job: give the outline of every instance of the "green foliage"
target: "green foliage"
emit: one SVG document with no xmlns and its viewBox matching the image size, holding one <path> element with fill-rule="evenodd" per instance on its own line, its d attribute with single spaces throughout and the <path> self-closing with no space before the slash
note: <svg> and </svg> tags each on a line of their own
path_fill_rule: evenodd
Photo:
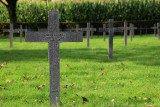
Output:
<svg viewBox="0 0 160 107">
<path fill-rule="evenodd" d="M 18 2 L 17 6 L 17 10 L 18 22 L 47 22 L 48 16 L 48 11 L 54 10 L 58 10 L 60 13 L 60 21 L 63 22 L 102 22 L 106 21 L 111 18 L 116 19 L 114 20 L 120 21 L 129 20 L 127 21 L 134 20 L 155 20 L 159 19 L 160 15 L 160 2 L 158 1 L 154 2 L 150 0 L 130 0 L 128 1 L 120 0 L 117 2 L 114 1 L 116 0 L 112 0 L 109 2 L 60 2 L 54 2 L 56 3 L 50 2 L 46 2 L 40 3 L 42 2 L 37 3 L 29 2 Z M 7 12 L 5 7 L 1 4 L 0 5 L 0 9 L 1 7 L 0 14 L 0 22 L 9 22 L 8 12 Z"/>
</svg>

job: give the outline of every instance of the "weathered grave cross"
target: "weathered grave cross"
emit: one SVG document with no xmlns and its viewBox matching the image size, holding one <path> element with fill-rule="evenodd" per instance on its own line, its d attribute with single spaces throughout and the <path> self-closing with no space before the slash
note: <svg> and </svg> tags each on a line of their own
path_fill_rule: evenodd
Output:
<svg viewBox="0 0 160 107">
<path fill-rule="evenodd" d="M 94 28 L 90 28 L 90 23 L 87 23 L 87 28 L 82 28 L 83 31 L 86 31 L 87 35 L 87 47 L 91 46 L 90 45 L 90 32 L 92 31 L 96 31 L 96 29 Z"/>
<path fill-rule="evenodd" d="M 22 34 L 24 31 L 26 36 L 27 30 L 28 29 L 23 29 L 21 24 L 20 26 L 20 30 L 19 28 L 20 36 L 20 41 L 22 44 Z"/>
<path fill-rule="evenodd" d="M 72 28 L 73 31 L 80 32 L 82 31 L 82 29 L 81 27 L 80 29 L 78 24 L 76 24 L 76 28 Z"/>
<path fill-rule="evenodd" d="M 155 23 L 153 27 L 150 28 L 154 30 L 154 34 L 155 38 L 156 36 L 157 27 Z"/>
<path fill-rule="evenodd" d="M 130 33 L 130 36 L 131 42 L 134 35 L 134 30 L 138 28 L 133 26 L 135 25 L 131 24 L 129 25 L 131 26 L 127 27 L 127 22 L 125 20 L 124 25 L 124 45 L 127 46 L 127 33 L 129 29 Z"/>
<path fill-rule="evenodd" d="M 96 31 L 96 28 L 93 28 L 93 25 L 91 25 L 91 30 L 92 28 L 91 33 L 91 39 L 93 39 L 93 32 Z"/>
<path fill-rule="evenodd" d="M 60 59 L 59 52 L 59 43 L 62 42 L 82 42 L 83 40 L 83 38 L 82 33 L 78 32 L 79 33 L 73 32 L 60 32 L 59 29 L 59 15 L 58 11 L 51 11 L 49 12 L 48 27 L 48 33 L 46 32 L 27 32 L 26 38 L 26 42 L 48 42 L 48 54 L 49 60 L 50 78 L 50 105 L 53 106 L 58 105 L 56 104 L 60 103 L 60 67 L 59 63 Z"/>
<path fill-rule="evenodd" d="M 109 32 L 109 50 L 108 48 L 109 59 L 112 59 L 113 57 L 113 37 L 115 32 L 119 32 L 123 31 L 124 28 L 123 27 L 119 27 L 115 28 L 113 27 L 114 21 L 113 19 L 109 19 L 109 28 L 105 28 L 105 26 L 102 27 L 104 28 L 99 28 L 99 31 L 102 32 Z"/>
<path fill-rule="evenodd" d="M 10 29 L 3 29 L 3 32 L 9 32 L 10 34 L 10 48 L 14 47 L 13 46 L 13 33 L 19 33 L 19 29 L 15 29 L 13 28 L 13 24 L 10 24 Z"/>
<path fill-rule="evenodd" d="M 157 28 L 158 36 L 158 40 L 160 40 L 160 23 L 157 23 Z"/>
</svg>

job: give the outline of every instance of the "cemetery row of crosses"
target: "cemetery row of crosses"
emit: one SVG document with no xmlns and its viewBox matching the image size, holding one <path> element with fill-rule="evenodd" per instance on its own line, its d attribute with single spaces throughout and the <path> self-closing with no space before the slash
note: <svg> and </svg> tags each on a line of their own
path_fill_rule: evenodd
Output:
<svg viewBox="0 0 160 107">
<path fill-rule="evenodd" d="M 83 32 L 87 33 L 86 34 L 87 42 L 87 47 L 91 46 L 90 45 L 90 35 L 92 39 L 93 37 L 93 32 L 95 32 L 97 30 L 100 32 L 103 32 L 103 40 L 106 41 L 105 38 L 107 32 L 109 35 L 109 42 L 108 53 L 109 59 L 112 59 L 113 57 L 113 41 L 114 33 L 117 32 L 124 32 L 124 46 L 127 46 L 127 32 L 129 31 L 130 38 L 131 42 L 134 36 L 135 32 L 136 29 L 140 29 L 140 35 L 141 33 L 143 28 L 141 26 L 140 28 L 134 27 L 134 26 L 131 22 L 128 27 L 127 24 L 127 22 L 124 22 L 124 26 L 120 27 L 114 27 L 114 20 L 112 19 L 110 19 L 108 23 L 109 27 L 107 28 L 106 29 L 106 24 L 103 24 L 103 28 L 96 29 L 88 23 L 86 28 L 80 28 L 78 24 L 77 23 L 76 28 L 66 29 L 62 32 L 59 27 L 59 15 L 58 11 L 50 11 L 49 13 L 48 24 L 48 28 L 38 29 L 38 31 L 30 31 L 26 29 L 23 29 L 21 25 L 19 29 L 14 29 L 13 24 L 10 24 L 10 29 L 6 29 L 2 30 L 5 32 L 9 32 L 10 34 L 10 48 L 14 47 L 13 46 L 13 34 L 16 33 L 20 33 L 20 42 L 22 42 L 22 32 L 25 32 L 25 41 L 28 42 L 48 42 L 48 57 L 49 61 L 50 79 L 50 105 L 56 105 L 60 103 L 60 67 L 59 63 L 60 59 L 59 52 L 59 43 L 62 42 L 82 42 L 83 40 Z M 157 32 L 158 34 L 158 38 L 160 41 L 160 25 L 158 22 L 157 25 L 155 23 L 154 26 L 149 28 L 154 30 L 154 36 L 156 37 Z"/>
</svg>

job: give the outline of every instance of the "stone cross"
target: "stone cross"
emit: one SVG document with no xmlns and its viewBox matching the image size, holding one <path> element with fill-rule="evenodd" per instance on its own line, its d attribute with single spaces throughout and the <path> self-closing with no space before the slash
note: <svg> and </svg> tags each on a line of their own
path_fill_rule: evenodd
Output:
<svg viewBox="0 0 160 107">
<path fill-rule="evenodd" d="M 157 30 L 157 27 L 155 23 L 153 27 L 150 28 L 154 30 L 154 36 L 156 37 L 157 32 L 156 34 Z"/>
<path fill-rule="evenodd" d="M 91 25 L 91 30 L 92 28 L 91 33 L 91 39 L 93 39 L 93 32 L 96 31 L 96 28 L 93 28 L 93 25 Z"/>
<path fill-rule="evenodd" d="M 60 103 L 60 66 L 59 64 L 60 60 L 59 47 L 59 43 L 62 42 L 81 42 L 83 41 L 83 37 L 81 32 L 60 32 L 59 27 L 59 15 L 58 11 L 49 11 L 48 26 L 48 32 L 27 32 L 26 38 L 26 42 L 48 42 L 48 54 L 49 60 L 50 78 L 50 104 L 51 106 L 55 106 Z"/>
<path fill-rule="evenodd" d="M 19 29 L 15 29 L 13 28 L 13 24 L 10 24 L 10 29 L 3 29 L 3 32 L 9 32 L 10 34 L 10 48 L 13 48 L 13 34 L 15 33 L 19 33 Z"/>
<path fill-rule="evenodd" d="M 145 32 L 146 36 L 148 33 L 148 29 L 151 29 L 146 26 L 145 27 Z"/>
<path fill-rule="evenodd" d="M 23 29 L 21 24 L 20 26 L 20 30 L 19 28 L 20 36 L 20 41 L 22 44 L 22 34 L 24 31 L 26 36 L 27 30 L 28 29 Z"/>
<path fill-rule="evenodd" d="M 140 28 L 140 36 L 142 36 L 142 31 L 143 29 L 141 24 L 139 30 Z"/>
<path fill-rule="evenodd" d="M 120 32 L 124 30 L 124 27 L 119 27 L 115 28 L 113 27 L 114 21 L 113 19 L 109 19 L 109 28 L 105 28 L 105 26 L 102 27 L 104 28 L 99 28 L 99 31 L 102 32 L 109 32 L 109 46 L 108 53 L 109 57 L 107 58 L 112 59 L 113 59 L 113 37 L 115 32 Z"/>
<path fill-rule="evenodd" d="M 90 32 L 92 31 L 96 31 L 96 29 L 94 28 L 90 28 L 90 23 L 87 23 L 87 28 L 82 28 L 83 31 L 86 31 L 87 35 L 87 47 L 91 46 L 90 45 Z"/>
<path fill-rule="evenodd" d="M 130 40 L 132 41 L 133 36 L 134 38 L 135 33 L 134 33 L 137 28 L 136 26 L 135 28 L 133 24 L 130 24 L 130 27 L 127 29 L 130 30 Z"/>
<path fill-rule="evenodd" d="M 160 40 L 160 23 L 157 23 L 157 28 L 158 36 L 158 40 Z"/>
<path fill-rule="evenodd" d="M 81 27 L 80 29 L 78 24 L 76 24 L 76 28 L 72 28 L 72 30 L 78 32 L 82 32 L 82 28 Z"/>
<path fill-rule="evenodd" d="M 99 31 L 102 32 L 103 32 L 103 40 L 106 41 L 106 33 L 105 28 L 106 30 L 106 24 L 103 24 L 103 28 L 99 28 Z"/>
</svg>

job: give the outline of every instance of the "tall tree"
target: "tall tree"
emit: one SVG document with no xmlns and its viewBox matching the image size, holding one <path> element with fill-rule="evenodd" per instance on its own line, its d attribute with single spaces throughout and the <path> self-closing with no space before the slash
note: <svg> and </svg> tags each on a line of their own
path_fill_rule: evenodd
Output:
<svg viewBox="0 0 160 107">
<path fill-rule="evenodd" d="M 16 9 L 16 5 L 18 0 L 6 0 L 6 2 L 5 2 L 1 0 L 0 1 L 1 3 L 6 6 L 7 9 L 9 14 L 10 21 L 11 22 L 9 23 L 16 24 L 17 20 Z"/>
</svg>

